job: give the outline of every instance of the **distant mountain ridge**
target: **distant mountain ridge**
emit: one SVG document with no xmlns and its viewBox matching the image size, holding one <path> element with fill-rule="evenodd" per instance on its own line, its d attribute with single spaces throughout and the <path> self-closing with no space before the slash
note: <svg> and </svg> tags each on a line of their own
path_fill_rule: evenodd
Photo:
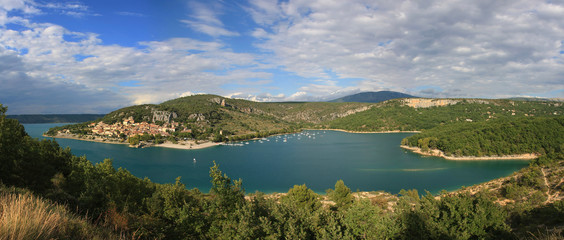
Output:
<svg viewBox="0 0 564 240">
<path fill-rule="evenodd" d="M 19 121 L 19 122 L 23 124 L 34 123 L 78 123 L 96 120 L 105 116 L 105 114 L 24 114 L 20 115 L 7 115 L 7 118 L 15 119 Z"/>
<path fill-rule="evenodd" d="M 364 92 L 351 95 L 343 97 L 329 101 L 330 102 L 354 102 L 373 103 L 377 103 L 393 99 L 402 98 L 418 98 L 418 97 L 398 92 L 390 91 L 379 91 L 377 92 Z"/>
<path fill-rule="evenodd" d="M 510 100 L 523 101 L 541 101 L 548 102 L 546 101 L 560 102 L 564 102 L 564 98 L 549 98 L 531 97 L 514 97 L 510 98 L 506 98 Z"/>
</svg>

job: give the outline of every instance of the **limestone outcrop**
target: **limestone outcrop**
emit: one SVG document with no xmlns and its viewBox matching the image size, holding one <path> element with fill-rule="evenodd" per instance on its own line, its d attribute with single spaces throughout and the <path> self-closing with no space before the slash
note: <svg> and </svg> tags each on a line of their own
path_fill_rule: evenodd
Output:
<svg viewBox="0 0 564 240">
<path fill-rule="evenodd" d="M 468 103 L 488 104 L 491 103 L 486 100 L 476 99 L 463 99 L 465 100 L 457 99 L 436 99 L 414 98 L 409 98 L 407 99 L 403 99 L 402 101 L 403 105 L 404 105 L 415 108 L 420 108 L 439 107 L 457 104 L 458 103 L 464 101 Z"/>
<path fill-rule="evenodd" d="M 152 122 L 161 121 L 166 123 L 170 123 L 171 119 L 177 118 L 178 117 L 176 113 L 174 112 L 163 111 L 159 111 L 153 110 L 152 113 L 153 113 L 152 118 Z"/>
</svg>

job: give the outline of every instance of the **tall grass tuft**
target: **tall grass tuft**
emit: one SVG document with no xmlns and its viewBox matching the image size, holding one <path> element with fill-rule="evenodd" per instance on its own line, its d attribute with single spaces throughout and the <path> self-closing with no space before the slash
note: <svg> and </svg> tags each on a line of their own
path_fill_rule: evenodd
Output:
<svg viewBox="0 0 564 240">
<path fill-rule="evenodd" d="M 531 240 L 564 240 L 564 233 L 561 228 L 560 230 L 554 229 L 553 230 L 545 229 L 544 231 L 538 230 L 536 234 L 529 232 L 530 236 L 529 237 L 524 239 Z"/>
<path fill-rule="evenodd" d="M 28 193 L 2 193 L 0 190 L 0 240 L 52 239 L 120 239 L 109 230 L 94 226 L 84 219 L 76 216 L 68 211 L 64 206 L 54 204 Z"/>
<path fill-rule="evenodd" d="M 2 194 L 0 197 L 0 238 L 13 240 L 26 239 L 49 239 L 53 237 L 65 217 L 65 209 L 61 209 L 58 205 L 54 205 L 40 199 L 30 194 Z"/>
</svg>

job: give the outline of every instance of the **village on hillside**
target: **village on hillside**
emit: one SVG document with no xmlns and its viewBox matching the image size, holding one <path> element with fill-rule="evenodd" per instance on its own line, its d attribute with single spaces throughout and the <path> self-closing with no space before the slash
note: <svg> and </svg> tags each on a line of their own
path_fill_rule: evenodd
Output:
<svg viewBox="0 0 564 240">
<path fill-rule="evenodd" d="M 180 125 L 179 123 L 172 121 L 169 123 L 165 123 L 161 126 L 151 123 L 144 122 L 136 123 L 133 118 L 134 117 L 130 117 L 125 119 L 121 122 L 117 122 L 113 124 L 107 124 L 102 121 L 98 122 L 91 123 L 87 126 L 92 135 L 112 137 L 131 137 L 137 135 L 149 134 L 150 135 L 160 135 L 164 137 L 172 136 L 170 135 L 178 130 L 177 129 Z M 67 134 L 71 133 L 69 129 L 64 129 L 57 132 L 60 134 Z M 186 128 L 180 131 L 183 132 L 190 133 L 192 129 L 186 129 Z"/>
<path fill-rule="evenodd" d="M 154 124 L 146 123 L 148 122 L 135 123 L 133 116 L 123 120 L 123 122 L 117 122 L 113 124 L 106 124 L 101 121 L 97 123 L 92 123 L 88 126 L 92 128 L 92 134 L 110 136 L 114 135 L 119 136 L 123 134 L 128 137 L 136 135 L 141 135 L 145 133 L 151 135 L 155 135 L 159 134 L 163 136 L 170 136 L 172 132 L 175 132 L 179 124 L 173 121 L 170 123 L 165 123 L 161 126 Z"/>
</svg>

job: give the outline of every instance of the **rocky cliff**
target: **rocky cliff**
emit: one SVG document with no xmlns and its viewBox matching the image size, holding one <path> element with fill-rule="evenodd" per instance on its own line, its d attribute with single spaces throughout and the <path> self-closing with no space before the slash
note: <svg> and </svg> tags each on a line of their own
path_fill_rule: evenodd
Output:
<svg viewBox="0 0 564 240">
<path fill-rule="evenodd" d="M 177 118 L 178 116 L 175 112 L 163 111 L 152 110 L 152 122 L 161 121 L 166 123 L 170 123 L 171 119 Z"/>
<path fill-rule="evenodd" d="M 403 99 L 402 102 L 403 105 L 415 108 L 420 108 L 439 107 L 457 104 L 458 103 L 464 101 L 468 103 L 489 104 L 490 104 L 490 102 L 486 100 L 476 99 L 463 99 L 465 100 L 457 99 L 434 99 L 414 98 L 410 98 L 408 99 Z"/>
</svg>

